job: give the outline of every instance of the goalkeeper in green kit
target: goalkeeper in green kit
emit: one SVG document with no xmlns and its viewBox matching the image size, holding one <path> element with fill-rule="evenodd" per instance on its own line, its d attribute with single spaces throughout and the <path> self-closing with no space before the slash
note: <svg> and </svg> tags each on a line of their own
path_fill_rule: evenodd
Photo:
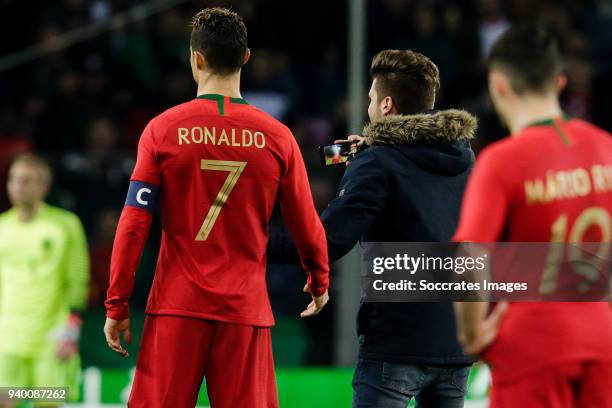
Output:
<svg viewBox="0 0 612 408">
<path fill-rule="evenodd" d="M 85 305 L 88 293 L 89 269 L 89 258 L 85 235 L 81 222 L 73 213 L 46 204 L 44 200 L 51 183 L 51 172 L 49 166 L 40 158 L 32 154 L 23 154 L 15 160 L 10 169 L 7 189 L 12 208 L 0 215 L 0 387 L 68 387 L 68 395 L 71 400 L 77 397 L 80 368 L 78 345 L 81 323 L 79 312 Z"/>
</svg>

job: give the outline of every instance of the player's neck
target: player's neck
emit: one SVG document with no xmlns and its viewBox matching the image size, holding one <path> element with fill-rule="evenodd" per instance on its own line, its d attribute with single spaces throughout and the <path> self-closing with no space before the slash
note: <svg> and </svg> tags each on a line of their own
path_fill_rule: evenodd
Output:
<svg viewBox="0 0 612 408">
<path fill-rule="evenodd" d="M 42 207 L 43 203 L 41 202 L 37 202 L 31 204 L 21 205 L 16 208 L 18 221 L 22 223 L 28 223 L 33 220 L 38 213 Z"/>
<path fill-rule="evenodd" d="M 200 73 L 198 80 L 198 84 L 197 95 L 212 94 L 217 94 L 237 98 L 242 98 L 240 91 L 240 72 L 226 76 L 222 76 L 205 73 Z"/>
<path fill-rule="evenodd" d="M 508 124 L 513 135 L 517 135 L 525 128 L 535 123 L 556 118 L 561 117 L 563 114 L 557 95 L 549 97 L 530 97 L 524 98 L 516 109 L 512 109 L 508 119 Z"/>
</svg>

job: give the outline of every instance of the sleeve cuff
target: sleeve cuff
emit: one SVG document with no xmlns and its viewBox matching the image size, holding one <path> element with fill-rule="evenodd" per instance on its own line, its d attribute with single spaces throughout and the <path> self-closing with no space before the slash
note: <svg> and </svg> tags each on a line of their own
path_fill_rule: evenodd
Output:
<svg viewBox="0 0 612 408">
<path fill-rule="evenodd" d="M 328 289 L 329 284 L 317 285 L 313 285 L 313 283 L 312 274 L 308 274 L 307 282 L 310 288 L 312 296 L 318 297 L 324 294 Z"/>
<path fill-rule="evenodd" d="M 107 309 L 106 317 L 107 317 L 114 320 L 124 320 L 128 318 L 129 316 L 129 309 L 127 306 L 120 308 L 115 307 L 111 309 Z"/>
</svg>

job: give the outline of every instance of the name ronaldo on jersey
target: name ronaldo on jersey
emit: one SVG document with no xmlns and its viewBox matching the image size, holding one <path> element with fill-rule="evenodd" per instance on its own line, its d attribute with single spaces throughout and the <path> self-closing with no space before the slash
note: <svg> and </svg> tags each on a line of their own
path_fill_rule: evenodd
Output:
<svg viewBox="0 0 612 408">
<path fill-rule="evenodd" d="M 231 128 L 227 130 L 224 127 L 219 130 L 215 127 L 198 126 L 189 128 L 178 128 L 178 145 L 189 144 L 209 144 L 217 146 L 248 147 L 264 148 L 266 144 L 264 132 L 259 131 L 255 131 L 247 129 L 241 129 Z"/>
</svg>

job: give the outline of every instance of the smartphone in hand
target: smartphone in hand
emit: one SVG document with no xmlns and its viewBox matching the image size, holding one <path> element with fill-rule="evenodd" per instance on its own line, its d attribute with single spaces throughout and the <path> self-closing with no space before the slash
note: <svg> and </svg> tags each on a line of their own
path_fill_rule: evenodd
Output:
<svg viewBox="0 0 612 408">
<path fill-rule="evenodd" d="M 329 145 L 319 146 L 319 151 L 321 164 L 323 167 L 341 164 L 345 164 L 349 159 L 351 155 L 351 145 L 348 143 L 341 144 L 333 144 Z"/>
</svg>

